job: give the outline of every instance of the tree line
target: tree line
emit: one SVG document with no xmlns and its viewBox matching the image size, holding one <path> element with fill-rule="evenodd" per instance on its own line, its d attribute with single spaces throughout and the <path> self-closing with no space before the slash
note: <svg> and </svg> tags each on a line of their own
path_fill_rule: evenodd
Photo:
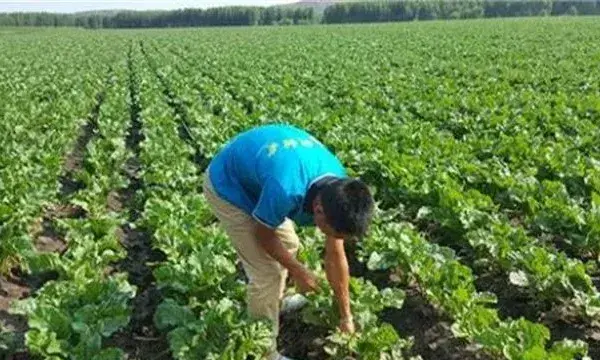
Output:
<svg viewBox="0 0 600 360">
<path fill-rule="evenodd" d="M 167 11 L 114 11 L 67 14 L 45 13 L 8 13 L 0 14 L 0 26 L 41 26 L 97 28 L 150 28 L 173 27 L 230 26 L 276 25 L 293 25 L 321 23 L 385 22 L 423 20 L 495 17 L 580 15 L 600 15 L 600 0 L 575 1 L 553 0 L 522 1 L 466 0 L 444 1 L 440 0 L 411 0 L 407 1 L 389 1 L 343 2 L 334 4 L 326 8 L 323 14 L 319 14 L 311 7 L 258 7 L 238 6 L 204 9 L 186 9 Z"/>
<path fill-rule="evenodd" d="M 566 15 L 600 15 L 600 0 L 575 1 L 553 0 L 521 1 L 470 0 L 448 1 L 416 1 L 407 1 L 365 2 L 355 3 L 337 3 L 325 9 L 322 21 L 327 23 L 377 22 L 448 19 L 482 18 L 497 17 L 553 16 Z"/>
<path fill-rule="evenodd" d="M 99 28 L 146 28 L 179 27 L 226 26 L 282 25 L 295 25 L 315 23 L 314 9 L 310 7 L 303 8 L 283 7 L 267 7 L 231 6 L 205 9 L 184 9 L 168 11 L 105 11 L 68 14 L 60 14 L 44 12 L 37 13 L 29 12 L 10 13 L 0 14 L 0 26 L 41 26 Z"/>
</svg>

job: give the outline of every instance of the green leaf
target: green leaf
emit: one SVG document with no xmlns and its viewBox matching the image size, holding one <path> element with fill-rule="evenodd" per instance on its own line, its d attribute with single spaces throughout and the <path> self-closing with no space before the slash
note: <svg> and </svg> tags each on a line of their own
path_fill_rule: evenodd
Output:
<svg viewBox="0 0 600 360">
<path fill-rule="evenodd" d="M 171 327 L 176 327 L 183 326 L 195 320 L 195 317 L 191 310 L 186 307 L 179 305 L 172 299 L 167 299 L 158 306 L 154 317 L 154 321 L 157 327 L 162 330 Z"/>
</svg>

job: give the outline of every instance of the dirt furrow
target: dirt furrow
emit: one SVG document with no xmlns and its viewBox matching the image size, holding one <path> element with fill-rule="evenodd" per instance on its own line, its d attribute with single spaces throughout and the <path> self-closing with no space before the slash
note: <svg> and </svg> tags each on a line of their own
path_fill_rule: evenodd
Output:
<svg viewBox="0 0 600 360">
<path fill-rule="evenodd" d="M 127 213 L 128 221 L 121 227 L 119 237 L 127 252 L 127 257 L 114 266 L 116 271 L 128 273 L 128 281 L 137 287 L 137 293 L 133 301 L 133 307 L 132 316 L 128 327 L 113 336 L 107 343 L 121 348 L 127 353 L 129 359 L 149 359 L 168 350 L 168 345 L 164 336 L 153 325 L 153 315 L 162 298 L 160 291 L 156 287 L 152 270 L 148 263 L 164 261 L 164 254 L 152 248 L 152 235 L 150 231 L 137 223 L 143 210 L 146 199 L 144 195 L 145 184 L 140 176 L 141 164 L 139 157 L 141 145 L 145 138 L 142 129 L 141 108 L 139 94 L 140 83 L 136 67 L 135 46 L 133 43 L 129 50 L 128 57 L 130 122 L 127 133 L 126 144 L 133 154 L 126 163 L 123 171 L 130 184 L 113 195 L 113 205 L 120 211 Z"/>
</svg>

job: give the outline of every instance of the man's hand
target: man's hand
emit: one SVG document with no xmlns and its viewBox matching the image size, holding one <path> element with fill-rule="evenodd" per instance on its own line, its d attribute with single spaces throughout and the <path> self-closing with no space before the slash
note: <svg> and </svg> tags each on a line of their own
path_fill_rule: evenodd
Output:
<svg viewBox="0 0 600 360">
<path fill-rule="evenodd" d="M 316 276 L 311 272 L 303 267 L 290 272 L 290 276 L 294 281 L 299 289 L 301 293 L 305 293 L 318 290 L 318 280 Z"/>
<path fill-rule="evenodd" d="M 290 276 L 296 283 L 300 291 L 304 293 L 317 290 L 318 286 L 317 278 L 313 273 L 308 270 L 298 261 L 294 257 L 282 244 L 280 240 L 277 237 L 275 231 L 257 222 L 256 227 L 256 236 L 257 234 L 259 244 L 264 251 L 288 270 Z"/>
<path fill-rule="evenodd" d="M 355 326 L 352 318 L 345 318 L 347 319 L 342 319 L 340 322 L 339 328 L 342 332 L 346 333 L 351 334 L 355 332 Z"/>
</svg>

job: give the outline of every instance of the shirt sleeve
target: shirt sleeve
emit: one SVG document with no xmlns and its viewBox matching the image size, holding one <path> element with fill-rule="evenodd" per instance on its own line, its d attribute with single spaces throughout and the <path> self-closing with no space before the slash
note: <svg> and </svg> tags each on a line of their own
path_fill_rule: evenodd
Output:
<svg viewBox="0 0 600 360">
<path fill-rule="evenodd" d="M 286 191 L 277 181 L 272 180 L 266 182 L 262 190 L 258 203 L 252 213 L 253 218 L 269 228 L 274 229 L 278 227 L 284 222 L 286 218 L 296 207 L 294 197 Z"/>
</svg>

